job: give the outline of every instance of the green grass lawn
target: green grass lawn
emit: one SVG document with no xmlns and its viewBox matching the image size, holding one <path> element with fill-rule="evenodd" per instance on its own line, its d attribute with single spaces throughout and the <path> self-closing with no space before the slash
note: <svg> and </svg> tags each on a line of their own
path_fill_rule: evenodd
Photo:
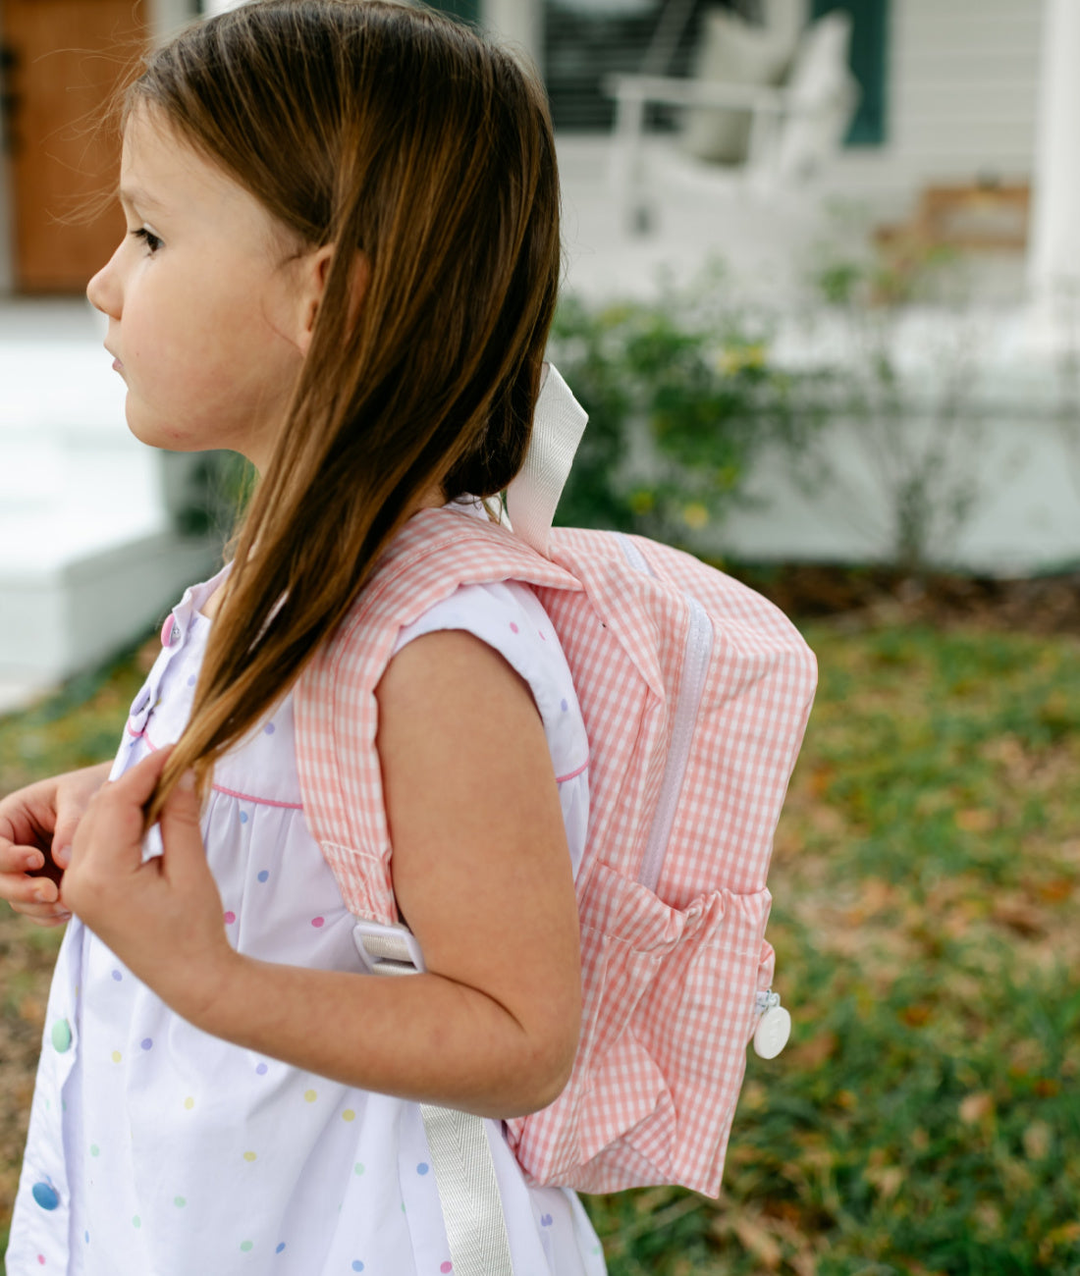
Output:
<svg viewBox="0 0 1080 1276">
<path fill-rule="evenodd" d="M 1080 963 L 1080 643 L 1070 638 L 888 627 L 860 633 L 818 624 L 806 632 L 821 665 L 821 689 L 778 836 L 771 884 L 776 899 L 769 934 L 778 952 L 776 987 L 796 1019 L 791 1045 L 773 1062 L 752 1058 L 729 1150 L 724 1193 L 717 1203 L 676 1189 L 652 1189 L 589 1200 L 615 1276 L 756 1273 L 883 1276 L 887 1273 L 1080 1273 L 1080 988 L 1073 974 Z M 0 1235 L 8 1218 L 54 941 L 8 915 L 0 917 L 0 1059 Z M 45 772 L 108 754 L 141 674 L 129 660 L 26 715 L 0 720 L 0 792 Z"/>
</svg>

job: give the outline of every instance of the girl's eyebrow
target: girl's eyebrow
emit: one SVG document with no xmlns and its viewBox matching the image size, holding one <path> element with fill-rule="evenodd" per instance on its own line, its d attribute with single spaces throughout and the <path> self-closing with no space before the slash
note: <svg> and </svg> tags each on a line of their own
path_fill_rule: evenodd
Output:
<svg viewBox="0 0 1080 1276">
<path fill-rule="evenodd" d="M 132 207 L 162 209 L 164 205 L 145 190 L 138 187 L 120 187 L 118 193 L 119 198 L 122 204 Z"/>
</svg>

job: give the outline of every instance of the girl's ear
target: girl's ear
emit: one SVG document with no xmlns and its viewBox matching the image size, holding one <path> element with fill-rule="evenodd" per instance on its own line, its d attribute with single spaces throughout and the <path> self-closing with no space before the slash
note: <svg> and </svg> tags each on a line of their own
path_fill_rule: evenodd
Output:
<svg viewBox="0 0 1080 1276">
<path fill-rule="evenodd" d="M 301 355 L 306 356 L 310 346 L 319 309 L 324 295 L 328 276 L 335 249 L 334 245 L 326 245 L 311 252 L 304 261 L 301 285 L 301 301 L 300 320 L 297 343 Z M 355 261 L 349 310 L 349 326 L 355 323 L 366 294 L 371 274 L 370 262 L 367 255 L 357 252 Z"/>
</svg>

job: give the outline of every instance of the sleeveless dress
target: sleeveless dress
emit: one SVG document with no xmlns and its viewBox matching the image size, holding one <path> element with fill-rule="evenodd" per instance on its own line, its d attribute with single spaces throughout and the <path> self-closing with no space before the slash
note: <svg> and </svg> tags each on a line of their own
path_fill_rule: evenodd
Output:
<svg viewBox="0 0 1080 1276">
<path fill-rule="evenodd" d="M 55 971 L 7 1262 L 7 1276 L 350 1276 L 444 1276 L 453 1269 L 418 1104 L 329 1081 L 205 1034 L 174 1014 L 75 918 L 69 924 Z M 296 767 L 291 698 L 287 696 L 245 741 L 218 764 L 203 821 L 204 843 L 222 898 L 226 931 L 234 947 L 257 958 L 312 967 L 360 972 L 350 914 L 304 818 Z M 398 646 L 431 629 L 466 629 L 499 650 L 531 687 L 549 741 L 575 873 L 583 850 L 588 813 L 588 743 L 565 659 L 542 606 L 528 587 L 511 583 L 464 587 L 400 634 Z M 487 1121 L 516 1276 L 604 1276 L 601 1247 L 574 1192 L 527 1185 L 496 1121 Z M 133 706 L 112 774 L 114 778 L 158 746 L 178 738 L 189 714 L 210 622 L 198 612 L 221 578 L 188 590 L 162 630 L 163 650 Z M 155 829 L 148 837 L 146 855 L 160 852 Z"/>
</svg>

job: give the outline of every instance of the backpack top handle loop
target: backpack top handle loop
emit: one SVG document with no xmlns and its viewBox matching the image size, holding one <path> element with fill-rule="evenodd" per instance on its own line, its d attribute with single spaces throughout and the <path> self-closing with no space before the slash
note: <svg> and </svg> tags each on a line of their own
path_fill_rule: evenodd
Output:
<svg viewBox="0 0 1080 1276">
<path fill-rule="evenodd" d="M 588 418 L 557 369 L 545 362 L 543 379 L 535 410 L 532 433 L 524 464 L 507 489 L 507 510 L 514 533 L 543 556 L 547 557 L 549 536 L 556 507 L 560 498 Z"/>
</svg>

